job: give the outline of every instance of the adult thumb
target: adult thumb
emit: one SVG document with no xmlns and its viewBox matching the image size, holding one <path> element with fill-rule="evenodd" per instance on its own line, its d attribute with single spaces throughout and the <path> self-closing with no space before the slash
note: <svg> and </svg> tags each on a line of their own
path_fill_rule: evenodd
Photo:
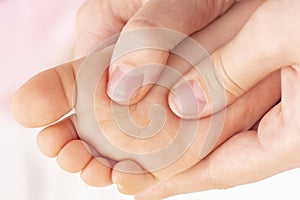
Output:
<svg viewBox="0 0 300 200">
<path fill-rule="evenodd" d="M 268 25 L 273 21 L 278 21 L 277 16 L 272 14 L 274 14 L 272 6 L 267 6 L 265 2 L 252 16 L 237 36 L 223 47 L 216 51 L 208 58 L 204 60 L 185 74 L 183 78 L 178 81 L 171 90 L 169 96 L 169 105 L 173 112 L 180 117 L 188 119 L 194 119 L 207 116 L 220 110 L 230 104 L 263 79 L 268 75 L 280 68 L 285 66 L 290 65 L 288 56 L 284 56 L 282 51 L 278 50 L 281 41 L 273 38 L 278 38 L 275 28 Z M 191 104 L 191 99 L 196 99 L 197 104 Z"/>
<path fill-rule="evenodd" d="M 114 101 L 123 104 L 130 104 L 135 103 L 145 96 L 153 84 L 155 83 L 168 59 L 169 51 L 179 43 L 187 36 L 201 29 L 229 8 L 234 1 L 232 0 L 211 1 L 201 0 L 194 0 L 189 2 L 177 0 L 173 1 L 157 0 L 153 0 L 147 2 L 127 23 L 121 33 L 117 42 L 112 58 L 111 64 L 109 68 L 109 79 L 107 93 Z"/>
</svg>

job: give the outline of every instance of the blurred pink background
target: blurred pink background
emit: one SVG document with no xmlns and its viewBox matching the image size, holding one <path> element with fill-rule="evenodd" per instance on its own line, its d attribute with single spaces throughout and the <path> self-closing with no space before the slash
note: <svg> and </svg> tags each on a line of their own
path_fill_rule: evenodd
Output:
<svg viewBox="0 0 300 200">
<path fill-rule="evenodd" d="M 103 189 L 94 188 L 86 186 L 80 179 L 78 175 L 70 174 L 63 172 L 57 165 L 54 159 L 49 159 L 45 157 L 39 152 L 35 143 L 35 139 L 38 129 L 26 129 L 17 124 L 12 117 L 10 110 L 10 99 L 12 94 L 28 79 L 35 74 L 47 68 L 72 60 L 74 39 L 75 38 L 74 25 L 76 12 L 84 0 L 53 0 L 49 1 L 29 0 L 0 0 L 0 23 L 1 27 L 0 36 L 0 65 L 1 69 L 0 78 L 0 131 L 1 135 L 0 146 L 0 200 L 74 200 L 87 199 L 91 200 L 96 199 L 133 199 L 124 196 L 116 192 L 114 186 Z"/>
<path fill-rule="evenodd" d="M 18 87 L 33 75 L 45 69 L 68 61 L 72 59 L 74 39 L 74 29 L 75 15 L 83 0 L 42 0 L 0 0 L 0 65 L 1 69 L 0 78 L 0 131 L 1 135 L 0 146 L 0 200 L 43 200 L 116 199 L 133 199 L 132 197 L 119 194 L 114 186 L 103 188 L 95 188 L 89 187 L 82 183 L 78 175 L 66 173 L 61 170 L 53 159 L 49 159 L 40 154 L 35 143 L 35 137 L 38 129 L 25 129 L 16 123 L 11 115 L 9 103 L 11 96 Z M 222 191 L 211 191 L 174 197 L 170 199 L 252 199 L 299 199 L 300 170 L 293 170 L 261 182 Z"/>
<path fill-rule="evenodd" d="M 68 61 L 72 58 L 74 37 L 74 18 L 76 11 L 84 0 L 65 0 L 61 1 L 57 0 L 46 1 L 30 0 L 2 0 L 0 3 L 0 22 L 1 26 L 0 39 L 0 63 L 2 73 L 0 74 L 1 88 L 0 104 L 1 108 L 7 111 L 9 102 L 9 98 L 15 89 L 24 81 L 35 73 L 47 67 Z"/>
</svg>

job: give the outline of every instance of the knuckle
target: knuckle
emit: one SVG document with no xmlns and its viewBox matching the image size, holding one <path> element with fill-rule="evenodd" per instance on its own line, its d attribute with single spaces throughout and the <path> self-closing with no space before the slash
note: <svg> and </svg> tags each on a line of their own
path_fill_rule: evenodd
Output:
<svg viewBox="0 0 300 200">
<path fill-rule="evenodd" d="M 146 17 L 136 17 L 131 20 L 130 21 L 126 26 L 126 29 L 132 29 L 148 27 L 159 27 L 159 25 L 154 21 L 153 20 Z"/>
<path fill-rule="evenodd" d="M 213 62 L 216 69 L 217 76 L 220 77 L 216 79 L 218 79 L 219 83 L 223 88 L 224 90 L 229 103 L 231 102 L 245 93 L 245 89 L 242 88 L 231 76 L 228 71 L 228 67 L 224 62 L 222 56 L 222 47 L 220 50 L 215 53 L 212 57 Z"/>
</svg>

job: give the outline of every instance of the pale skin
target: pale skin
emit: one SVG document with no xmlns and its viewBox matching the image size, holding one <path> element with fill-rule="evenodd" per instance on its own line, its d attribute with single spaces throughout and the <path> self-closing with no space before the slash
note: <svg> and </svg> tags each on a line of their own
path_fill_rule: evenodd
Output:
<svg viewBox="0 0 300 200">
<path fill-rule="evenodd" d="M 198 154 L 207 126 L 210 118 L 202 120 L 204 125 L 198 130 L 199 134 L 192 147 L 184 156 L 171 166 L 153 174 L 138 175 L 126 174 L 114 171 L 108 166 L 100 162 L 89 153 L 80 141 L 70 118 L 68 118 L 63 121 L 44 129 L 38 136 L 38 145 L 43 153 L 50 157 L 54 157 L 58 156 L 58 164 L 67 171 L 72 172 L 81 172 L 82 179 L 87 183 L 94 186 L 105 186 L 113 182 L 127 187 L 118 188 L 123 192 L 131 194 L 139 192 L 150 186 L 156 182 L 167 178 L 192 166 L 199 161 Z M 74 62 L 60 66 L 42 73 L 34 77 L 19 90 L 14 97 L 12 103 L 16 118 L 24 125 L 28 127 L 44 126 L 53 122 L 71 110 L 72 91 L 74 83 L 74 74 L 78 68 L 80 61 L 74 61 Z M 130 138 L 122 137 L 124 138 L 116 137 L 115 141 L 121 144 L 135 142 L 136 151 L 147 151 L 146 146 L 151 149 L 157 148 L 158 140 L 163 145 L 170 140 L 169 136 L 176 132 L 176 124 L 178 124 L 178 118 L 171 113 L 167 105 L 167 96 L 168 92 L 166 89 L 156 86 L 148 97 L 136 105 L 132 106 L 133 113 L 133 117 L 141 115 L 148 111 L 148 107 L 154 103 L 158 102 L 164 106 L 168 112 L 168 122 L 162 133 L 157 137 L 146 143 L 142 141 L 130 141 Z M 275 93 L 268 99 L 268 103 L 251 109 L 253 113 L 249 119 L 244 121 L 237 126 L 229 121 L 235 121 L 231 118 L 239 119 L 250 109 L 241 105 L 246 103 L 247 96 L 233 107 L 228 109 L 227 118 L 227 122 L 218 144 L 225 140 L 237 131 L 252 126 L 268 108 L 276 102 L 279 95 Z M 224 33 L 217 31 L 222 23 L 218 22 L 216 25 L 208 27 L 206 31 L 194 35 L 194 38 L 207 48 L 212 51 L 221 45 L 226 42 L 226 37 L 231 38 L 234 32 L 228 32 L 227 36 L 222 40 L 217 43 L 210 42 L 207 36 L 211 33 L 220 34 Z M 102 108 L 107 108 L 110 101 L 105 94 L 105 89 L 107 80 L 103 79 L 99 88 L 99 101 L 98 105 Z M 168 64 L 183 73 L 191 67 L 175 56 L 172 56 L 169 60 Z M 112 131 L 115 126 L 115 135 L 120 135 L 112 120 L 110 109 L 103 111 L 106 113 L 101 121 L 112 121 L 105 125 Z M 254 98 L 256 93 L 263 93 L 265 87 L 274 88 L 268 91 L 276 90 L 278 85 L 271 86 L 266 81 L 248 94 Z M 36 100 L 37 104 L 32 105 L 32 98 Z M 236 14 L 227 16 L 227 18 L 235 17 Z M 259 4 L 257 3 L 252 5 L 253 9 Z M 269 79 L 277 79 L 275 75 Z M 240 114 L 235 113 L 238 108 Z M 135 184 L 139 180 L 142 184 Z M 240 27 L 234 27 L 236 31 Z M 125 178 L 130 175 L 130 179 Z M 140 121 L 142 124 L 146 122 Z M 242 107 L 246 109 L 239 109 Z"/>
<path fill-rule="evenodd" d="M 234 0 L 215 0 L 211 1 L 203 0 L 192 0 L 187 3 L 185 1 L 177 0 L 168 1 L 160 0 L 95 0 L 88 0 L 78 12 L 77 21 L 77 38 L 75 52 L 75 57 L 77 58 L 85 55 L 101 42 L 114 34 L 147 27 L 159 27 L 171 29 L 177 31 L 186 35 L 190 35 L 195 32 L 202 29 L 208 24 L 225 12 L 233 5 Z M 127 70 L 150 62 L 166 64 L 168 57 L 168 52 L 156 50 L 143 50 L 131 53 L 116 60 L 109 66 L 109 72 L 108 93 L 111 97 L 110 87 L 114 87 L 120 78 L 112 79 L 115 69 Z M 152 84 L 141 88 L 135 98 L 130 101 L 131 104 L 137 102 L 144 97 L 151 88 Z M 149 35 L 144 39 L 148 43 L 152 43 L 157 40 Z M 154 81 L 159 78 L 161 71 L 158 71 L 153 78 Z M 177 42 L 171 45 L 175 47 L 180 41 Z M 117 42 L 116 48 L 119 48 Z M 127 95 L 131 95 L 129 92 Z"/>
<path fill-rule="evenodd" d="M 226 102 L 228 106 L 257 82 L 273 71 L 281 69 L 281 101 L 268 112 L 264 116 L 258 126 L 257 130 L 242 132 L 229 139 L 211 154 L 192 168 L 165 181 L 158 184 L 144 193 L 138 195 L 136 199 L 142 200 L 151 199 L 162 199 L 172 195 L 207 190 L 228 188 L 261 180 L 287 170 L 300 167 L 300 130 L 299 121 L 300 113 L 297 105 L 300 101 L 299 90 L 300 81 L 299 38 L 300 31 L 299 26 L 299 11 L 300 5 L 299 1 L 265 1 L 253 15 L 237 36 L 213 55 L 217 62 L 221 58 L 215 55 L 221 55 L 223 60 L 223 67 L 230 79 L 225 86 L 229 94 L 236 94 Z M 193 69 L 184 76 L 188 78 L 196 78 Z M 236 91 L 234 86 L 238 85 L 242 90 Z M 207 113 L 200 113 L 200 117 Z M 196 182 L 190 182 L 191 178 Z M 226 76 L 222 77 L 228 80 Z"/>
<path fill-rule="evenodd" d="M 189 151 L 173 165 L 158 172 L 152 174 L 134 175 L 121 173 L 112 169 L 96 159 L 88 152 L 78 137 L 69 117 L 63 121 L 44 129 L 38 136 L 38 144 L 42 152 L 51 157 L 58 156 L 58 162 L 61 167 L 67 171 L 74 172 L 80 172 L 84 181 L 91 185 L 98 186 L 105 186 L 112 182 L 126 186 L 119 188 L 122 192 L 131 194 L 139 192 L 159 181 L 170 177 L 181 171 L 191 167 L 199 161 L 197 155 L 205 130 L 205 125 L 198 130 L 198 137 L 190 151 Z M 12 105 L 16 118 L 24 125 L 28 127 L 44 126 L 51 123 L 69 111 L 72 107 L 71 102 L 72 90 L 74 82 L 74 73 L 81 61 L 76 61 L 44 72 L 36 76 L 23 86 L 14 96 Z M 222 136 L 218 142 L 219 145 L 236 133 L 250 127 L 272 106 L 278 101 L 279 97 L 278 78 L 276 74 L 267 79 L 251 90 L 227 108 L 227 112 L 226 121 Z M 153 137 L 153 145 L 156 141 L 165 141 L 160 138 L 168 138 L 176 130 L 172 130 L 178 122 L 178 118 L 169 110 L 167 98 L 169 92 L 161 87 L 155 86 L 147 97 L 136 105 L 132 106 L 133 113 L 138 115 L 146 112 L 149 106 L 155 102 L 159 102 L 166 107 L 170 121 L 167 124 L 159 139 Z M 104 77 L 99 86 L 98 95 L 101 102 L 98 103 L 104 107 L 111 102 L 105 93 L 107 81 Z M 164 186 L 169 182 L 164 182 L 156 186 L 157 198 L 173 195 L 170 188 Z M 177 56 L 171 56 L 168 61 L 169 65 L 179 70 L 183 73 L 190 68 L 179 62 Z M 175 183 L 177 178 L 187 177 L 199 165 L 204 167 L 206 162 L 202 162 L 189 170 L 170 179 L 170 183 Z M 219 44 L 207 45 L 203 44 L 205 40 L 205 30 L 198 41 L 212 51 L 228 41 L 223 41 Z M 130 143 L 127 138 L 115 138 L 117 143 Z M 105 110 L 107 120 L 111 119 L 111 110 Z M 136 150 L 144 150 L 144 143 L 139 143 Z M 213 155 L 225 148 L 228 142 L 223 146 L 217 149 Z M 181 192 L 190 192 L 188 187 L 181 187 Z M 208 124 L 209 118 L 202 119 L 202 124 Z M 240 121 L 246 114 L 249 115 L 249 119 Z M 113 122 L 108 127 L 114 127 Z M 137 198 L 146 198 L 142 195 Z M 150 145 L 149 148 L 157 148 Z M 34 99 L 35 104 L 31 105 Z M 251 136 L 254 132 L 249 132 Z M 132 179 L 127 179 L 129 175 Z M 259 102 L 257 96 L 259 96 Z"/>
<path fill-rule="evenodd" d="M 193 167 L 165 181 L 159 183 L 145 192 L 141 193 L 136 196 L 137 200 L 163 199 L 167 197 L 185 193 L 199 192 L 214 189 L 225 189 L 262 180 L 279 173 L 292 169 L 300 167 L 300 163 L 299 156 L 300 152 L 299 145 L 300 140 L 298 123 L 296 123 L 299 118 L 299 111 L 292 107 L 299 102 L 299 88 L 296 86 L 300 84 L 300 76 L 299 69 L 294 69 L 290 67 L 282 69 L 281 75 L 282 83 L 282 101 L 270 110 L 263 118 L 258 127 L 258 130 L 252 130 L 239 133 L 225 142 L 211 154 Z M 191 179 L 195 181 L 192 184 Z"/>
<path fill-rule="evenodd" d="M 198 131 L 197 137 L 189 150 L 179 159 L 172 165 L 151 174 L 148 173 L 135 175 L 119 172 L 98 161 L 90 154 L 78 137 L 73 125 L 71 118 L 68 118 L 46 128 L 39 135 L 37 141 L 41 151 L 46 155 L 50 157 L 57 157 L 58 164 L 65 170 L 69 172 L 81 172 L 82 179 L 91 185 L 98 186 L 104 186 L 110 184 L 112 180 L 116 183 L 124 185 L 124 188 L 119 188 L 122 192 L 131 194 L 139 192 L 150 186 L 158 181 L 168 178 L 183 170 L 190 168 L 199 161 L 199 148 L 211 118 L 201 119 L 201 125 Z M 17 91 L 12 102 L 12 106 L 16 117 L 20 123 L 27 127 L 35 127 L 42 126 L 53 123 L 60 117 L 67 113 L 72 109 L 71 105 L 74 82 L 74 72 L 80 61 L 74 61 L 43 72 L 37 75 L 30 80 Z M 107 81 L 105 76 L 101 81 L 97 93 L 96 103 L 101 109 L 102 118 L 101 116 L 99 123 L 113 139 L 116 144 L 135 144 L 133 150 L 131 145 L 125 146 L 129 151 L 144 152 L 152 149 L 156 149 L 158 144 L 162 145 L 171 140 L 173 134 L 176 130 L 179 120 L 169 109 L 167 105 L 167 100 L 168 90 L 159 86 L 155 86 L 147 97 L 137 104 L 131 107 L 133 120 L 137 116 L 143 115 L 153 103 L 159 103 L 166 108 L 168 116 L 168 120 L 165 126 L 158 136 L 146 141 L 140 141 L 124 136 L 115 126 L 109 105 L 111 101 L 105 93 L 105 88 Z M 231 106 L 227 108 L 225 124 L 220 138 L 217 144 L 220 144 L 240 130 L 248 129 L 278 100 L 279 94 L 279 84 L 273 84 L 274 81 L 278 83 L 278 75 L 275 74 L 268 79 L 260 84 Z M 247 120 L 241 117 L 248 115 Z M 264 103 L 260 103 L 261 99 L 265 99 Z M 138 123 L 146 123 L 139 119 Z M 261 95 L 259 100 L 256 95 Z M 129 179 L 125 177 L 132 177 Z"/>
</svg>

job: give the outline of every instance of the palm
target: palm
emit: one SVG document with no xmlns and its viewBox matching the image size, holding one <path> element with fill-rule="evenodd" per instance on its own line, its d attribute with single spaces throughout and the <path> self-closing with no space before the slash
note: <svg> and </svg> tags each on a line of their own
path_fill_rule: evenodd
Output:
<svg viewBox="0 0 300 200">
<path fill-rule="evenodd" d="M 281 102 L 266 113 L 260 122 L 257 130 L 244 131 L 233 136 L 216 149 L 207 157 L 196 166 L 172 178 L 167 183 L 159 184 L 151 190 L 142 195 L 142 199 L 148 199 L 147 195 L 154 199 L 158 199 L 177 194 L 220 188 L 226 188 L 248 183 L 255 182 L 266 178 L 278 173 L 291 169 L 296 168 L 300 166 L 299 153 L 300 152 L 299 145 L 300 140 L 299 133 L 300 129 L 298 121 L 299 117 L 299 112 L 295 107 L 300 99 L 298 87 L 300 79 L 299 66 L 294 66 L 281 69 L 281 91 L 282 95 Z M 178 187 L 179 181 L 187 183 L 177 191 L 173 190 Z M 190 182 L 191 178 L 196 177 L 194 176 L 199 175 L 196 182 Z M 158 191 L 155 196 L 151 195 L 154 190 Z M 164 184 L 168 185 L 167 190 Z"/>
<path fill-rule="evenodd" d="M 299 101 L 299 88 L 297 88 L 300 79 L 298 68 L 286 67 L 281 70 L 281 85 L 282 95 L 281 102 L 272 108 L 269 112 L 265 114 L 260 123 L 257 131 L 249 131 L 238 134 L 229 140 L 219 148 L 207 160 L 210 164 L 210 170 L 214 180 L 220 184 L 220 187 L 230 187 L 260 180 L 278 173 L 300 166 L 299 153 L 299 144 L 300 140 L 299 133 L 300 127 L 296 122 L 299 117 L 299 111 L 294 107 Z M 232 164 L 230 166 L 224 165 L 217 166 L 218 163 L 222 163 L 222 160 Z"/>
</svg>

